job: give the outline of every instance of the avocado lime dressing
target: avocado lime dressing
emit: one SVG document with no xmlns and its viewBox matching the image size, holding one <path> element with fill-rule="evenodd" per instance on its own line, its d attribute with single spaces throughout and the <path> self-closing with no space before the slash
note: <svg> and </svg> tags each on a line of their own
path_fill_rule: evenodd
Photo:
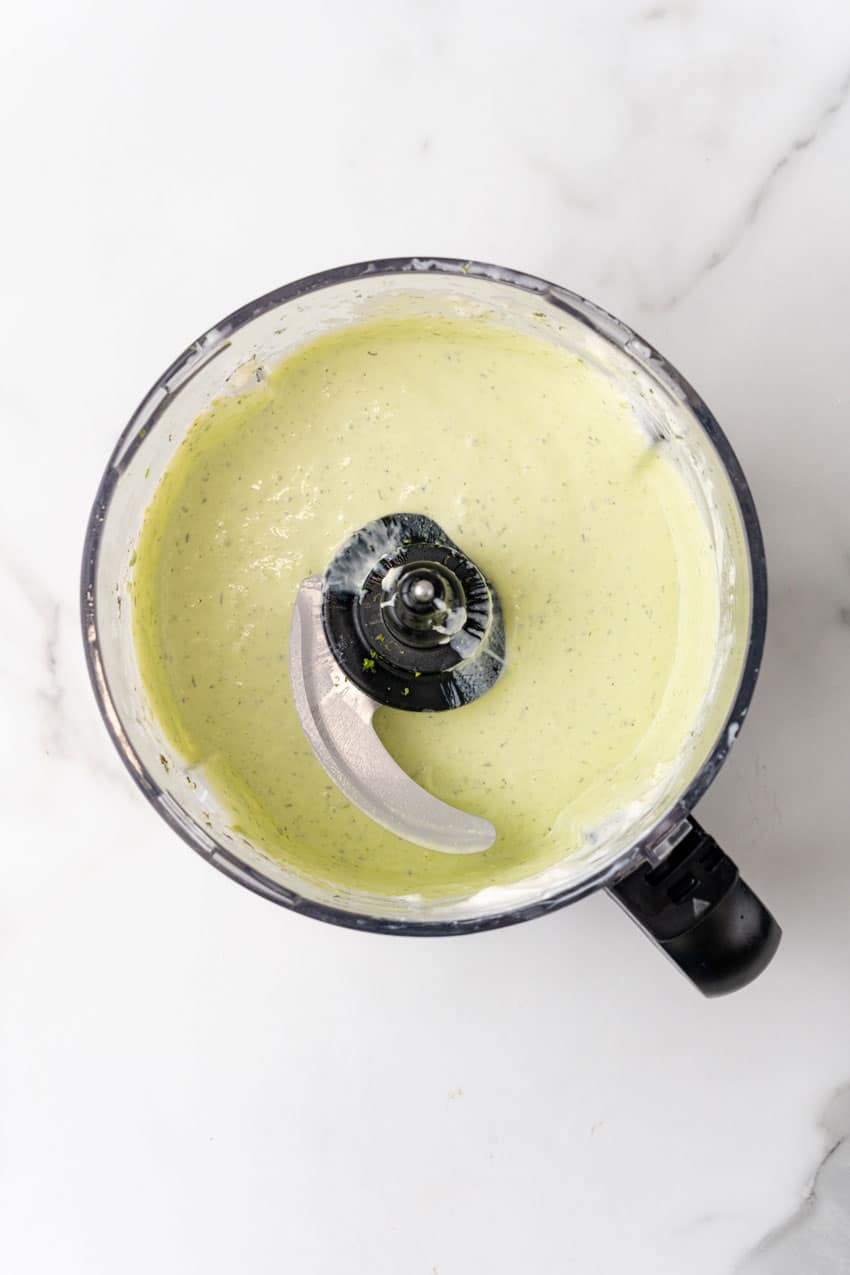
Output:
<svg viewBox="0 0 850 1275">
<path fill-rule="evenodd" d="M 647 797 L 686 754 L 710 681 L 719 625 L 716 574 L 708 531 L 684 480 L 639 428 L 627 403 L 596 370 L 543 341 L 475 320 L 421 317 L 364 324 L 316 339 L 242 394 L 222 396 L 194 423 L 156 489 L 139 536 L 133 570 L 134 636 L 144 688 L 165 734 L 188 765 L 199 766 L 238 830 L 297 873 L 349 889 L 438 898 L 519 880 L 581 848 L 598 827 Z M 425 850 L 381 828 L 347 801 L 326 775 L 305 737 L 292 703 L 287 650 L 293 603 L 302 580 L 323 573 L 341 543 L 363 524 L 401 509 L 427 515 L 443 527 L 494 583 L 504 613 L 507 661 L 503 676 L 482 697 L 456 710 L 427 714 L 380 708 L 374 726 L 402 769 L 443 801 L 492 821 L 498 833 L 491 850 L 462 856 Z"/>
</svg>

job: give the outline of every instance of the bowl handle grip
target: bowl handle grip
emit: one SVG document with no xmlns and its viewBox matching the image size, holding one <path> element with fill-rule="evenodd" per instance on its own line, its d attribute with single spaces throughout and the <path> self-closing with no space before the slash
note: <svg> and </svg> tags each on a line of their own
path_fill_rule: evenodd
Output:
<svg viewBox="0 0 850 1275">
<path fill-rule="evenodd" d="M 775 919 L 741 878 L 736 865 L 694 819 L 689 817 L 687 834 L 658 866 L 645 863 L 610 888 L 611 895 L 706 997 L 722 996 L 746 986 L 766 968 L 778 948 L 782 932 Z"/>
</svg>

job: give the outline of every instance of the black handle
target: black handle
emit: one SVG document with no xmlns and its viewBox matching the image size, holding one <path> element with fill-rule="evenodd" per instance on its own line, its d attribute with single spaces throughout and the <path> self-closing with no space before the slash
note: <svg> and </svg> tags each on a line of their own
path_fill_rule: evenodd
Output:
<svg viewBox="0 0 850 1275">
<path fill-rule="evenodd" d="M 746 986 L 766 968 L 778 948 L 782 930 L 763 904 L 741 879 L 737 867 L 696 821 L 689 817 L 689 831 L 658 866 L 645 864 L 610 889 L 613 896 L 664 952 L 707 997 L 720 996 Z"/>
</svg>

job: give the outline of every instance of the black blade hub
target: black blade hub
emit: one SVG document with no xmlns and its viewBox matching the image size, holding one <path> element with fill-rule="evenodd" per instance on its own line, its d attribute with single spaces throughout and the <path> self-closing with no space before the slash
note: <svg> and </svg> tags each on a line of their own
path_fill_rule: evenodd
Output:
<svg viewBox="0 0 850 1275">
<path fill-rule="evenodd" d="M 504 626 L 500 604 L 492 583 L 434 521 L 422 515 L 400 513 L 377 519 L 360 529 L 343 545 L 324 573 L 323 618 L 327 639 L 335 658 L 349 679 L 379 702 L 414 711 L 438 711 L 462 706 L 489 690 L 502 672 L 505 655 Z"/>
</svg>

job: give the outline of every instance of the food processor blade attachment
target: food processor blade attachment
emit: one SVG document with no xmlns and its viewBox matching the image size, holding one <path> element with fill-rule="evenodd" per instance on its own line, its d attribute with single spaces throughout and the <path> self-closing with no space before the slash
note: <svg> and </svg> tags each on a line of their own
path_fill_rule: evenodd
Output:
<svg viewBox="0 0 850 1275">
<path fill-rule="evenodd" d="M 295 707 L 308 741 L 329 777 L 350 801 L 379 824 L 399 836 L 429 849 L 456 854 L 482 852 L 491 846 L 497 833 L 491 822 L 449 806 L 416 784 L 385 748 L 374 729 L 372 719 L 380 704 L 348 679 L 330 649 L 323 624 L 323 580 L 313 576 L 301 584 L 296 599 L 290 636 L 289 661 Z"/>
</svg>

